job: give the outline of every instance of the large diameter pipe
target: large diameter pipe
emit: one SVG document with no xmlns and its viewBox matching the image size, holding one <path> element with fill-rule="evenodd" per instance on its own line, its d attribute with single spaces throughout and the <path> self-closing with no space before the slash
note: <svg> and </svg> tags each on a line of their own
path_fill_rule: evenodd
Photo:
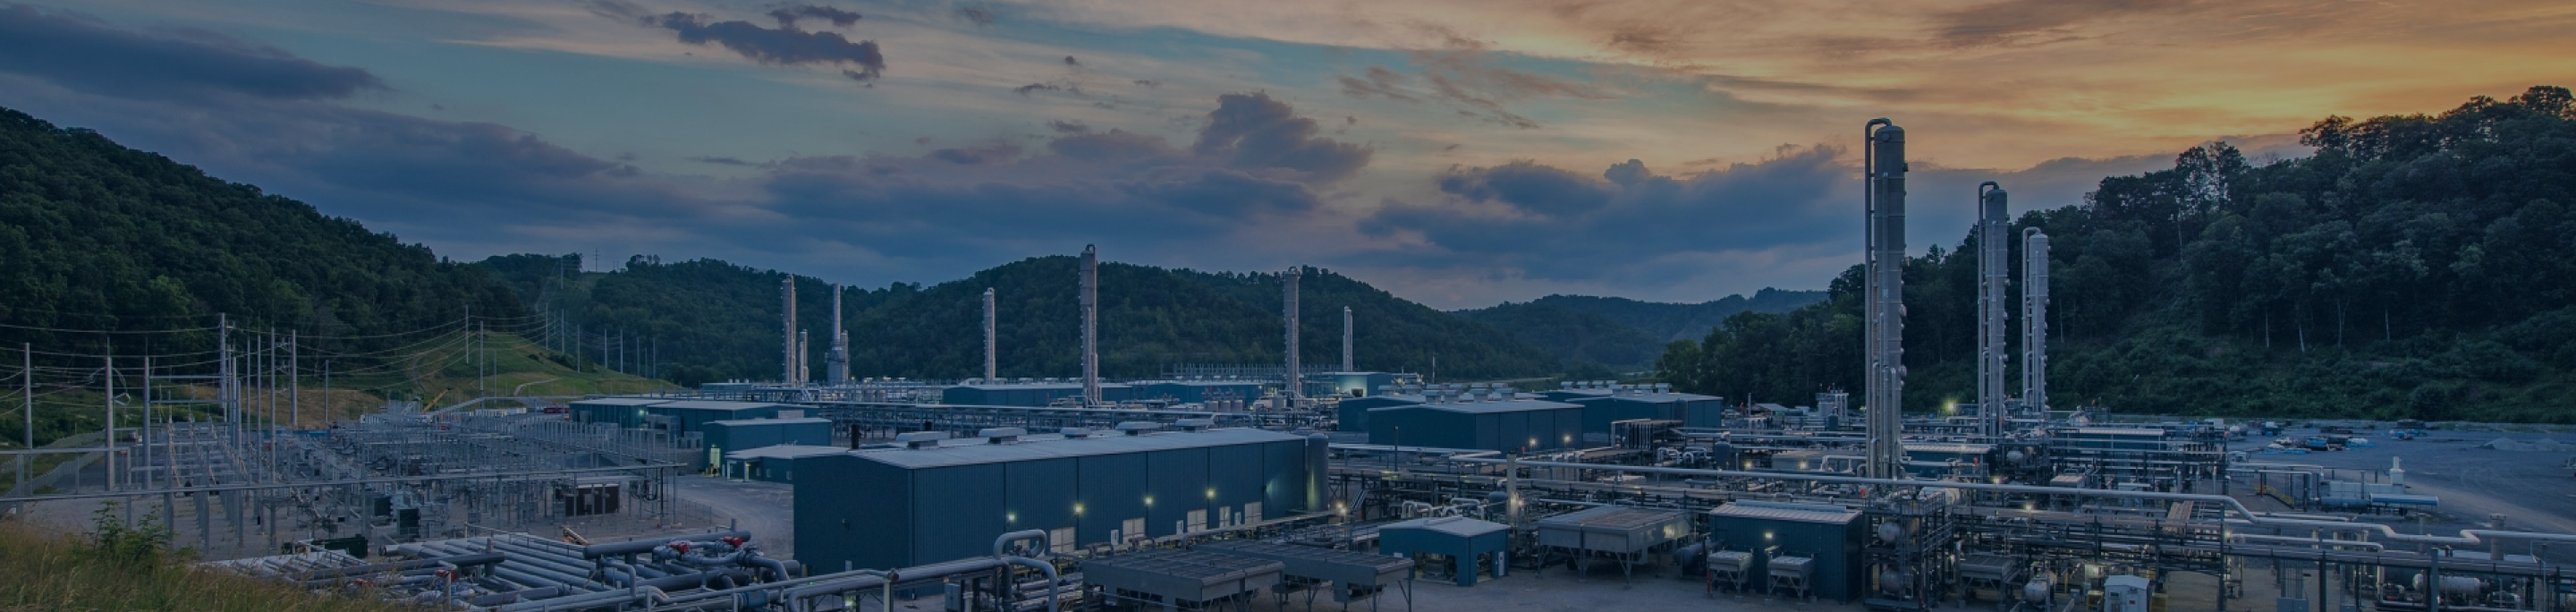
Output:
<svg viewBox="0 0 2576 612">
<path fill-rule="evenodd" d="M 578 554 L 585 558 L 646 553 L 657 547 L 683 541 L 707 541 L 720 540 L 726 537 L 737 537 L 747 539 L 751 536 L 750 532 L 737 530 L 715 532 L 672 537 L 643 539 L 624 542 L 588 545 L 581 548 Z"/>
<path fill-rule="evenodd" d="M 2576 535 L 2479 529 L 2463 529 L 2458 537 L 2404 534 L 2385 524 L 2286 518 L 2253 512 L 2236 499 L 2221 495 L 2128 491 L 1978 483 L 1970 482 L 1905 480 L 1776 472 L 1762 472 L 1535 461 L 1522 461 L 1518 464 L 1525 467 L 1549 467 L 1692 476 L 1770 479 L 1879 486 L 1937 488 L 2041 494 L 2185 501 L 2215 504 L 2243 517 L 2239 522 L 2257 525 L 2375 534 L 2390 542 L 2467 546 L 2480 545 L 2485 538 L 2562 542 L 2576 542 Z M 1456 461 L 1472 463 L 1505 464 L 1508 460 L 1479 457 L 1453 457 Z"/>
<path fill-rule="evenodd" d="M 1059 612 L 1059 605 L 1060 583 L 1058 573 L 1054 567 L 1050 564 L 1026 557 L 1010 556 L 1005 556 L 1000 559 L 1006 563 L 1022 565 L 1041 571 L 1046 578 L 1048 584 L 1046 606 L 1048 612 Z"/>
</svg>

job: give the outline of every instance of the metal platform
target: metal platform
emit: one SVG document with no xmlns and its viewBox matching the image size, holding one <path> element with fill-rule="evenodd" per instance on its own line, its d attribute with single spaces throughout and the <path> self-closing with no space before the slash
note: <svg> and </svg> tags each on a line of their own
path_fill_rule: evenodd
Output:
<svg viewBox="0 0 2576 612">
<path fill-rule="evenodd" d="M 1114 607 L 1148 606 L 1169 610 L 1195 610 L 1215 607 L 1281 583 L 1286 565 L 1281 562 L 1234 555 L 1186 550 L 1156 550 L 1088 560 L 1081 566 L 1087 584 L 1103 589 L 1104 602 Z"/>
</svg>

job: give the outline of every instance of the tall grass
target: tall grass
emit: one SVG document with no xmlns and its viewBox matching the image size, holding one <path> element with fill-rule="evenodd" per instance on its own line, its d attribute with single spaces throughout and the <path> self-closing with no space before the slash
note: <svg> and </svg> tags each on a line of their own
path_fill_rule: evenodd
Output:
<svg viewBox="0 0 2576 612">
<path fill-rule="evenodd" d="M 0 612 L 130 612 L 134 611 L 385 612 L 416 609 L 370 600 L 314 594 L 285 583 L 194 567 L 186 551 L 171 551 L 169 534 L 152 528 L 125 529 L 121 520 L 108 519 L 103 508 L 99 526 L 87 535 L 20 520 L 0 520 Z"/>
</svg>

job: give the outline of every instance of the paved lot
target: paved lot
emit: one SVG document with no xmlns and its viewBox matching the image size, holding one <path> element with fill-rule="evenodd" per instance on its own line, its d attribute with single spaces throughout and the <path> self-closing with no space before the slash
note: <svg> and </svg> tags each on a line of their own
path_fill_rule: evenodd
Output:
<svg viewBox="0 0 2576 612">
<path fill-rule="evenodd" d="M 787 484 L 762 482 L 741 482 L 702 476 L 681 476 L 675 486 L 681 500 L 706 505 L 722 518 L 734 521 L 738 528 L 750 531 L 766 555 L 778 558 L 793 558 L 793 488 Z"/>
</svg>

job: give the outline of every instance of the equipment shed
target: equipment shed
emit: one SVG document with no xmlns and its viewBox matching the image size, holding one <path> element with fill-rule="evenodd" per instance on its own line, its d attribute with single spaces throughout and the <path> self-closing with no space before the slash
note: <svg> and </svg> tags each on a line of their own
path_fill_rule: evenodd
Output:
<svg viewBox="0 0 2576 612">
<path fill-rule="evenodd" d="M 1429 565 L 1446 569 L 1458 586 L 1473 586 L 1480 577 L 1500 578 L 1507 574 L 1508 527 L 1501 524 L 1461 517 L 1438 517 L 1403 521 L 1382 526 L 1379 531 L 1379 549 L 1381 553 L 1414 560 L 1418 569 Z"/>
</svg>

